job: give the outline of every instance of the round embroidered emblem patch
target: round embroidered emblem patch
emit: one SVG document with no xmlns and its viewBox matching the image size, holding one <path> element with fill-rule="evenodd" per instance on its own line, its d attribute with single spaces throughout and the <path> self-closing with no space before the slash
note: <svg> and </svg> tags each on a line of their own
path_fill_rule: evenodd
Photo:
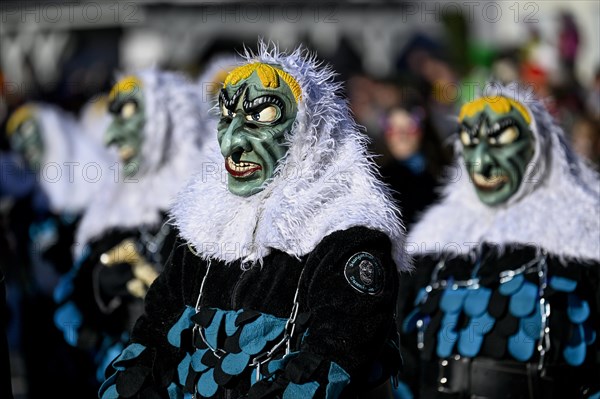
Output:
<svg viewBox="0 0 600 399">
<path fill-rule="evenodd" d="M 371 295 L 377 295 L 382 291 L 384 283 L 384 278 L 383 269 L 378 259 L 368 252 L 359 252 L 350 257 L 345 266 L 344 275 L 350 285 L 359 292 Z"/>
</svg>

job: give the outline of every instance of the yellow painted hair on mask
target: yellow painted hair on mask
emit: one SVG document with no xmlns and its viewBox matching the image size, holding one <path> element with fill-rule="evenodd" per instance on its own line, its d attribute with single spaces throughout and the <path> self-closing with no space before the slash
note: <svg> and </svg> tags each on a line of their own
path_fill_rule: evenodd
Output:
<svg viewBox="0 0 600 399">
<path fill-rule="evenodd" d="M 7 136 L 11 136 L 23 122 L 34 117 L 35 113 L 35 107 L 32 105 L 23 105 L 13 112 L 11 116 L 8 120 L 6 126 L 6 132 Z"/>
<path fill-rule="evenodd" d="M 132 75 L 129 75 L 119 80 L 112 88 L 109 94 L 109 101 L 114 101 L 120 92 L 134 92 L 142 87 L 142 83 L 140 79 Z"/>
<path fill-rule="evenodd" d="M 249 77 L 256 71 L 261 82 L 265 88 L 275 88 L 279 87 L 279 77 L 288 85 L 292 92 L 297 103 L 301 98 L 301 88 L 297 81 L 288 73 L 278 68 L 264 63 L 257 62 L 240 66 L 232 70 L 227 76 L 222 87 L 226 88 L 228 84 L 235 85 L 240 81 Z"/>
<path fill-rule="evenodd" d="M 485 110 L 486 106 L 490 108 L 494 113 L 501 114 L 508 113 L 513 108 L 517 110 L 529 125 L 531 122 L 531 116 L 525 107 L 520 103 L 510 98 L 499 96 L 494 96 L 490 97 L 482 97 L 467 103 L 462 106 L 459 116 L 459 122 L 462 122 L 464 118 L 471 117 Z"/>
</svg>

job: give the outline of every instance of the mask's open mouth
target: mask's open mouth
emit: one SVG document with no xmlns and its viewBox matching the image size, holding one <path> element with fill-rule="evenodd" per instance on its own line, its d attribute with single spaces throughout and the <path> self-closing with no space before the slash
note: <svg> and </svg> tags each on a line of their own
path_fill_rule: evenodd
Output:
<svg viewBox="0 0 600 399">
<path fill-rule="evenodd" d="M 471 176 L 474 184 L 477 188 L 483 191 L 494 191 L 499 189 L 506 184 L 509 180 L 507 175 L 500 175 L 488 177 L 478 173 L 473 173 Z"/>
<path fill-rule="evenodd" d="M 236 151 L 230 156 L 225 159 L 225 165 L 227 172 L 231 175 L 236 178 L 245 178 L 249 177 L 259 170 L 262 170 L 262 165 L 253 162 L 243 161 L 242 162 L 241 157 L 244 151 Z"/>
</svg>

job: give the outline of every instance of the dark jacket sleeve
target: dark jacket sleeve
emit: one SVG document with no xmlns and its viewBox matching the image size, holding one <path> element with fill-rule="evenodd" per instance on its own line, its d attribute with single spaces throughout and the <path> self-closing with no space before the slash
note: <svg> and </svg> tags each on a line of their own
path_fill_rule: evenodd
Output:
<svg viewBox="0 0 600 399">
<path fill-rule="evenodd" d="M 106 371 L 107 378 L 99 391 L 99 398 L 169 398 L 169 392 L 179 389 L 177 385 L 177 367 L 184 354 L 182 350 L 168 343 L 169 332 L 185 310 L 184 296 L 185 290 L 183 275 L 185 263 L 186 245 L 176 240 L 173 250 L 166 263 L 163 271 L 151 286 L 145 298 L 145 312 L 135 323 L 129 344 L 118 357 L 114 360 Z"/>
<path fill-rule="evenodd" d="M 307 327 L 301 338 L 298 352 L 292 355 L 282 371 L 273 382 L 263 381 L 254 385 L 249 392 L 249 398 L 264 398 L 281 396 L 315 398 L 319 397 L 336 398 L 346 389 L 354 393 L 367 388 L 376 380 L 385 379 L 391 375 L 374 375 L 373 371 L 382 370 L 382 365 L 377 363 L 382 357 L 387 340 L 395 332 L 394 312 L 398 286 L 398 278 L 395 264 L 391 258 L 390 241 L 383 234 L 362 228 L 354 228 L 327 236 L 308 258 L 301 280 L 299 295 L 300 311 L 299 320 L 305 314 L 308 319 L 305 323 Z M 362 261 L 365 275 L 360 276 Z"/>
</svg>

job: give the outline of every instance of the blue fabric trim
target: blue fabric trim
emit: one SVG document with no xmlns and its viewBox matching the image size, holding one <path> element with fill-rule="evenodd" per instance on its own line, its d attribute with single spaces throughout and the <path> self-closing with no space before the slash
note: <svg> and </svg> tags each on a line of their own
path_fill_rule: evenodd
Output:
<svg viewBox="0 0 600 399">
<path fill-rule="evenodd" d="M 138 357 L 141 355 L 146 348 L 144 345 L 137 343 L 132 343 L 125 348 L 118 357 L 114 360 L 113 365 L 114 368 L 121 371 L 125 370 L 125 367 L 122 367 L 122 363 Z"/>
<path fill-rule="evenodd" d="M 104 391 L 101 397 L 101 399 L 119 399 L 119 395 L 118 393 L 115 385 L 111 385 Z"/>
<path fill-rule="evenodd" d="M 218 388 L 218 384 L 214 381 L 214 369 L 210 369 L 201 375 L 197 383 L 197 389 L 198 393 L 202 396 L 207 397 L 213 396 L 216 392 Z"/>
<path fill-rule="evenodd" d="M 256 320 L 244 326 L 239 338 L 239 345 L 243 352 L 250 355 L 254 355 L 260 353 L 264 348 L 268 342 L 273 340 L 283 333 L 285 326 L 286 319 L 279 318 L 265 314 L 261 314 Z"/>
<path fill-rule="evenodd" d="M 105 372 L 113 360 L 118 357 L 123 350 L 123 343 L 118 342 L 108 348 L 103 354 L 102 358 L 99 362 L 99 365 L 96 373 L 96 377 L 101 383 L 104 379 Z"/>
<path fill-rule="evenodd" d="M 577 366 L 581 365 L 584 361 L 586 356 L 586 343 L 584 339 L 584 333 L 582 325 L 578 324 L 572 326 L 571 336 L 569 341 L 563 350 L 563 355 L 567 363 L 572 366 Z"/>
<path fill-rule="evenodd" d="M 568 304 L 567 313 L 569 318 L 572 322 L 576 324 L 580 324 L 584 322 L 589 317 L 590 313 L 590 308 L 588 302 L 582 299 L 578 296 L 572 293 L 568 295 Z"/>
<path fill-rule="evenodd" d="M 181 388 L 174 383 L 172 383 L 168 386 L 167 390 L 168 396 L 169 394 L 169 399 L 181 399 L 183 396 L 183 392 Z"/>
<path fill-rule="evenodd" d="M 195 308 L 186 305 L 186 308 L 176 323 L 172 327 L 169 331 L 167 337 L 170 344 L 180 349 L 181 345 L 181 333 L 185 330 L 192 327 L 193 323 L 190 318 L 195 314 Z"/>
<path fill-rule="evenodd" d="M 600 391 L 598 392 L 597 392 L 590 396 L 589 399 L 600 399 Z"/>
<path fill-rule="evenodd" d="M 536 302 L 534 310 L 531 315 L 520 320 L 520 329 L 524 331 L 530 338 L 535 339 L 539 339 L 542 327 L 542 321 L 539 302 Z"/>
<path fill-rule="evenodd" d="M 484 335 L 490 332 L 493 328 L 495 324 L 496 320 L 487 312 L 486 312 L 477 317 L 472 318 L 469 324 L 473 328 L 476 333 L 480 335 Z"/>
<path fill-rule="evenodd" d="M 437 348 L 436 352 L 439 358 L 444 358 L 449 357 L 452 353 L 454 346 L 458 339 L 458 333 L 456 330 L 459 313 L 446 313 L 442 319 L 441 325 L 437 335 Z"/>
<path fill-rule="evenodd" d="M 334 399 L 338 398 L 343 390 L 350 382 L 350 375 L 340 366 L 334 362 L 331 363 L 328 374 L 328 383 L 326 389 L 326 399 Z"/>
<path fill-rule="evenodd" d="M 398 386 L 393 391 L 393 395 L 394 399 L 414 399 L 414 396 L 408 385 L 402 381 L 398 381 Z"/>
<path fill-rule="evenodd" d="M 63 334 L 65 341 L 72 346 L 76 346 L 78 339 L 78 331 L 82 323 L 82 316 L 76 305 L 72 302 L 68 302 L 56 309 L 54 316 L 54 322 L 56 326 Z"/>
<path fill-rule="evenodd" d="M 232 353 L 229 354 L 224 357 L 221 364 L 221 369 L 226 373 L 233 376 L 241 374 L 245 370 L 248 365 L 251 356 L 243 352 L 241 352 L 236 354 Z"/>
<path fill-rule="evenodd" d="M 588 346 L 591 345 L 595 342 L 597 335 L 596 331 L 587 323 L 584 323 L 583 326 L 584 327 L 584 331 L 585 341 Z"/>
<path fill-rule="evenodd" d="M 484 287 L 481 287 L 477 289 L 468 290 L 464 305 L 464 312 L 471 317 L 475 317 L 479 316 L 485 312 L 487 308 L 492 294 L 492 290 Z"/>
<path fill-rule="evenodd" d="M 204 329 L 204 335 L 207 342 L 210 347 L 214 348 L 218 347 L 217 341 L 219 332 L 221 325 L 221 323 L 225 315 L 226 311 L 221 310 L 219 309 L 215 309 L 215 313 L 213 317 L 209 326 Z"/>
<path fill-rule="evenodd" d="M 510 297 L 509 307 L 510 313 L 516 317 L 521 318 L 530 315 L 533 311 L 537 302 L 539 301 L 539 287 L 531 282 L 525 281 L 517 291 Z"/>
<path fill-rule="evenodd" d="M 567 292 L 573 292 L 577 286 L 577 282 L 578 281 L 558 276 L 552 276 L 549 282 L 549 286 L 558 291 Z"/>
<path fill-rule="evenodd" d="M 56 303 L 61 303 L 64 301 L 73 293 L 74 289 L 73 280 L 75 276 L 75 270 L 71 268 L 67 273 L 60 277 L 56 286 L 53 292 L 53 298 Z"/>
<path fill-rule="evenodd" d="M 520 327 L 516 334 L 513 335 L 508 338 L 508 348 L 509 352 L 516 360 L 521 361 L 526 361 L 530 359 L 534 351 L 536 341 L 527 335 L 522 329 L 520 324 Z"/>
<path fill-rule="evenodd" d="M 427 292 L 425 288 L 420 288 L 415 298 L 414 303 L 415 306 L 419 304 L 424 298 L 427 294 Z"/>
<path fill-rule="evenodd" d="M 177 370 L 178 380 L 181 385 L 184 386 L 188 377 L 190 363 L 193 357 L 188 354 L 185 355 L 185 356 L 179 364 L 177 368 Z"/>
<path fill-rule="evenodd" d="M 98 392 L 101 399 L 110 399 L 119 398 L 116 390 L 115 384 L 117 373 L 116 371 L 102 383 L 100 387 Z M 111 396 L 116 394 L 117 396 Z"/>
<path fill-rule="evenodd" d="M 457 349 L 460 354 L 467 357 L 475 357 L 479 352 L 481 348 L 484 338 L 484 336 L 473 332 L 473 330 L 467 327 L 461 331 L 457 346 Z"/>
<path fill-rule="evenodd" d="M 286 388 L 283 394 L 283 399 L 306 399 L 313 398 L 315 393 L 319 387 L 319 383 L 312 381 L 304 384 L 297 384 L 290 382 Z"/>
<path fill-rule="evenodd" d="M 446 288 L 442 294 L 439 307 L 445 312 L 450 313 L 458 312 L 463 308 L 464 301 L 468 292 L 465 288 L 458 288 L 456 289 Z"/>
<path fill-rule="evenodd" d="M 422 318 L 422 315 L 419 308 L 415 308 L 405 317 L 402 323 L 402 331 L 406 334 L 412 333 L 415 330 L 418 320 Z"/>
<path fill-rule="evenodd" d="M 198 349 L 192 354 L 191 359 L 191 363 L 192 369 L 196 372 L 202 372 L 204 371 L 209 367 L 203 363 L 202 364 L 202 359 L 208 350 L 209 349 Z"/>
<path fill-rule="evenodd" d="M 238 316 L 242 311 L 241 309 L 235 312 L 229 311 L 225 314 L 225 331 L 227 336 L 231 336 L 235 334 L 237 332 L 238 328 L 235 324 L 235 322 Z"/>
<path fill-rule="evenodd" d="M 501 284 L 499 287 L 499 292 L 503 295 L 508 296 L 512 295 L 520 289 L 525 279 L 523 275 L 520 274 L 515 276 L 510 280 Z"/>
</svg>

